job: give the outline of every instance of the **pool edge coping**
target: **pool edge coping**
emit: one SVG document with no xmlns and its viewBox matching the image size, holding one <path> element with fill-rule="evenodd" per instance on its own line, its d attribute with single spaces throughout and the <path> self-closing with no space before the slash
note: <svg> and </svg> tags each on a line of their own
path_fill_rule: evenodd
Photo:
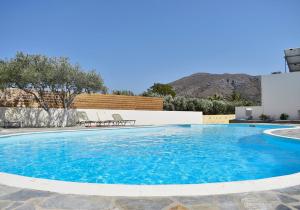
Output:
<svg viewBox="0 0 300 210">
<path fill-rule="evenodd" d="M 255 192 L 280 189 L 300 185 L 300 172 L 288 175 L 252 180 L 226 182 L 201 184 L 157 185 L 137 185 L 115 184 L 107 184 L 87 183 L 71 182 L 55 180 L 35 178 L 5 173 L 0 172 L 0 184 L 13 187 L 53 192 L 63 194 L 89 195 L 106 196 L 138 197 L 175 196 L 200 196 L 213 195 L 238 193 Z M 266 134 L 284 138 L 300 140 L 300 138 L 296 138 L 273 134 L 272 132 L 276 130 L 299 129 L 300 127 L 298 126 L 291 128 L 285 128 L 267 129 L 262 132 Z M 9 134 L 5 135 L 6 137 L 11 136 L 29 134 L 38 132 L 25 132 L 27 133 Z M 49 132 L 60 132 L 71 131 L 69 130 L 61 130 L 57 131 L 48 131 Z M 40 131 L 37 133 L 43 133 L 47 131 Z M 71 130 L 75 132 L 79 130 Z"/>
</svg>

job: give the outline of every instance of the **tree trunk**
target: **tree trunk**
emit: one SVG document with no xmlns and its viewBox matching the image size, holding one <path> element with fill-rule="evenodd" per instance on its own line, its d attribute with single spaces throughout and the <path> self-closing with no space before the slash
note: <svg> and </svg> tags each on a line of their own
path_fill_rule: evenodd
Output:
<svg viewBox="0 0 300 210">
<path fill-rule="evenodd" d="M 47 127 L 51 127 L 52 119 L 52 114 L 50 110 L 44 110 L 47 112 L 48 116 L 48 120 Z"/>
<path fill-rule="evenodd" d="M 65 127 L 67 126 L 68 116 L 68 109 L 66 108 L 64 108 L 62 119 L 62 125 L 60 126 Z"/>
</svg>

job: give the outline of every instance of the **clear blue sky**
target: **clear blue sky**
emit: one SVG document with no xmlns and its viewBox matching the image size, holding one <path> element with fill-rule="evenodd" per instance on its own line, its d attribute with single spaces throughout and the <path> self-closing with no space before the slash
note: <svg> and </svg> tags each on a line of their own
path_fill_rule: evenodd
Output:
<svg viewBox="0 0 300 210">
<path fill-rule="evenodd" d="M 284 69 L 283 48 L 300 47 L 300 0 L 131 0 L 51 0 L 45 1 L 35 0 L 0 0 L 0 58 L 9 58 L 14 56 L 17 51 L 23 51 L 29 53 L 38 53 L 53 56 L 69 56 L 72 62 L 81 64 L 84 69 L 95 69 L 101 73 L 106 85 L 111 89 L 129 89 L 139 93 L 146 89 L 155 82 L 166 83 L 197 72 L 224 73 L 246 73 L 254 75 L 263 74 Z"/>
</svg>

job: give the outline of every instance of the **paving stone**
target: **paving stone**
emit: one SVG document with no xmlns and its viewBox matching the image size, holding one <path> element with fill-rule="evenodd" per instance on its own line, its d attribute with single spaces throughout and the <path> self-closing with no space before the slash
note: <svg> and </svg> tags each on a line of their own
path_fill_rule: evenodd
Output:
<svg viewBox="0 0 300 210">
<path fill-rule="evenodd" d="M 238 195 L 217 195 L 216 198 L 218 209 L 223 210 L 239 210 L 241 207 L 242 206 L 240 202 L 239 201 L 239 197 L 236 196 Z"/>
<path fill-rule="evenodd" d="M 296 208 L 294 209 L 300 210 L 300 205 L 297 205 L 292 207 Z"/>
<path fill-rule="evenodd" d="M 300 186 L 277 190 L 261 192 L 208 196 L 182 196 L 172 197 L 136 198 L 91 196 L 65 195 L 41 191 L 20 189 L 7 187 L 0 185 L 0 209 L 11 210 L 9 209 L 20 210 L 42 210 L 51 209 L 70 210 L 74 209 L 79 210 L 141 210 L 225 210 L 272 210 L 276 209 L 281 210 L 292 209 L 290 204 L 293 204 L 294 209 L 300 209 Z"/>
<path fill-rule="evenodd" d="M 4 208 L 9 206 L 10 204 L 11 206 L 11 202 L 9 201 L 0 201 L 0 209 L 4 209 Z"/>
<path fill-rule="evenodd" d="M 286 194 L 295 195 L 300 195 L 300 186 L 296 186 L 296 187 L 285 188 L 283 189 L 275 190 L 275 191 Z"/>
<path fill-rule="evenodd" d="M 86 210 L 103 210 L 114 209 L 111 198 L 102 197 L 98 196 L 87 196 L 67 195 L 57 195 L 47 199 L 43 202 L 41 203 L 41 207 L 51 209 L 57 209 Z"/>
<path fill-rule="evenodd" d="M 11 203 L 12 204 L 7 207 L 3 209 L 7 210 L 16 210 L 14 209 L 24 204 L 23 202 L 11 202 Z"/>
<path fill-rule="evenodd" d="M 279 194 L 278 196 L 280 200 L 284 203 L 290 203 L 297 202 L 300 201 L 292 197 L 284 195 Z"/>
<path fill-rule="evenodd" d="M 168 210 L 190 210 L 186 207 L 181 205 L 176 205 L 176 206 L 168 208 Z"/>
<path fill-rule="evenodd" d="M 253 194 L 247 194 L 246 196 L 241 199 L 241 203 L 243 208 L 251 210 L 269 210 L 274 209 L 272 202 L 267 201 L 263 199 L 257 195 Z"/>
<path fill-rule="evenodd" d="M 22 205 L 14 209 L 17 210 L 36 210 L 39 208 L 33 203 L 26 203 Z"/>
<path fill-rule="evenodd" d="M 1 200 L 21 201 L 24 201 L 32 198 L 41 197 L 46 197 L 54 194 L 49 192 L 44 191 L 30 190 L 19 190 L 19 191 L 6 195 L 0 197 Z"/>
<path fill-rule="evenodd" d="M 189 206 L 189 210 L 218 210 L 221 209 L 216 206 L 208 204 L 203 204 L 201 205 Z M 231 209 L 229 210 L 233 210 L 235 209 Z"/>
<path fill-rule="evenodd" d="M 216 203 L 216 196 L 198 196 L 186 197 L 188 196 L 181 197 L 177 196 L 179 197 L 173 197 L 173 199 L 185 205 L 194 205 L 206 203 Z"/>
<path fill-rule="evenodd" d="M 276 202 L 280 201 L 277 196 L 277 194 L 271 191 L 267 191 L 269 192 L 256 192 L 255 195 L 259 197 L 260 197 L 261 200 L 265 200 L 267 202 Z"/>
<path fill-rule="evenodd" d="M 32 199 L 31 199 L 27 201 L 26 201 L 21 205 L 14 210 L 36 210 L 40 209 L 39 207 L 41 203 L 46 199 L 44 198 L 34 198 Z"/>
<path fill-rule="evenodd" d="M 20 189 L 12 187 L 1 185 L 0 186 L 0 196 L 1 196 L 13 193 L 14 192 L 19 191 Z"/>
<path fill-rule="evenodd" d="M 126 210 L 159 210 L 170 205 L 170 204 L 174 202 L 168 198 L 120 198 L 115 201 L 117 205 Z"/>
<path fill-rule="evenodd" d="M 292 209 L 285 205 L 281 204 L 277 206 L 275 210 L 292 210 Z"/>
</svg>

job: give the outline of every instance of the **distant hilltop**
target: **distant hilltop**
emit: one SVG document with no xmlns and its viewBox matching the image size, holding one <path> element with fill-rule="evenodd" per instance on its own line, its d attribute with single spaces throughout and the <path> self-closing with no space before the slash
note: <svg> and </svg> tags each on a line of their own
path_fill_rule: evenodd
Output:
<svg viewBox="0 0 300 210">
<path fill-rule="evenodd" d="M 176 93 L 176 95 L 180 96 L 195 97 L 207 98 L 216 95 L 214 94 L 221 96 L 225 98 L 229 98 L 233 92 L 239 93 L 242 97 L 253 102 L 260 103 L 261 97 L 261 80 L 260 76 L 253 76 L 245 74 L 220 74 L 200 73 L 196 73 L 191 75 L 177 80 L 173 82 L 169 83 L 174 89 Z"/>
</svg>

